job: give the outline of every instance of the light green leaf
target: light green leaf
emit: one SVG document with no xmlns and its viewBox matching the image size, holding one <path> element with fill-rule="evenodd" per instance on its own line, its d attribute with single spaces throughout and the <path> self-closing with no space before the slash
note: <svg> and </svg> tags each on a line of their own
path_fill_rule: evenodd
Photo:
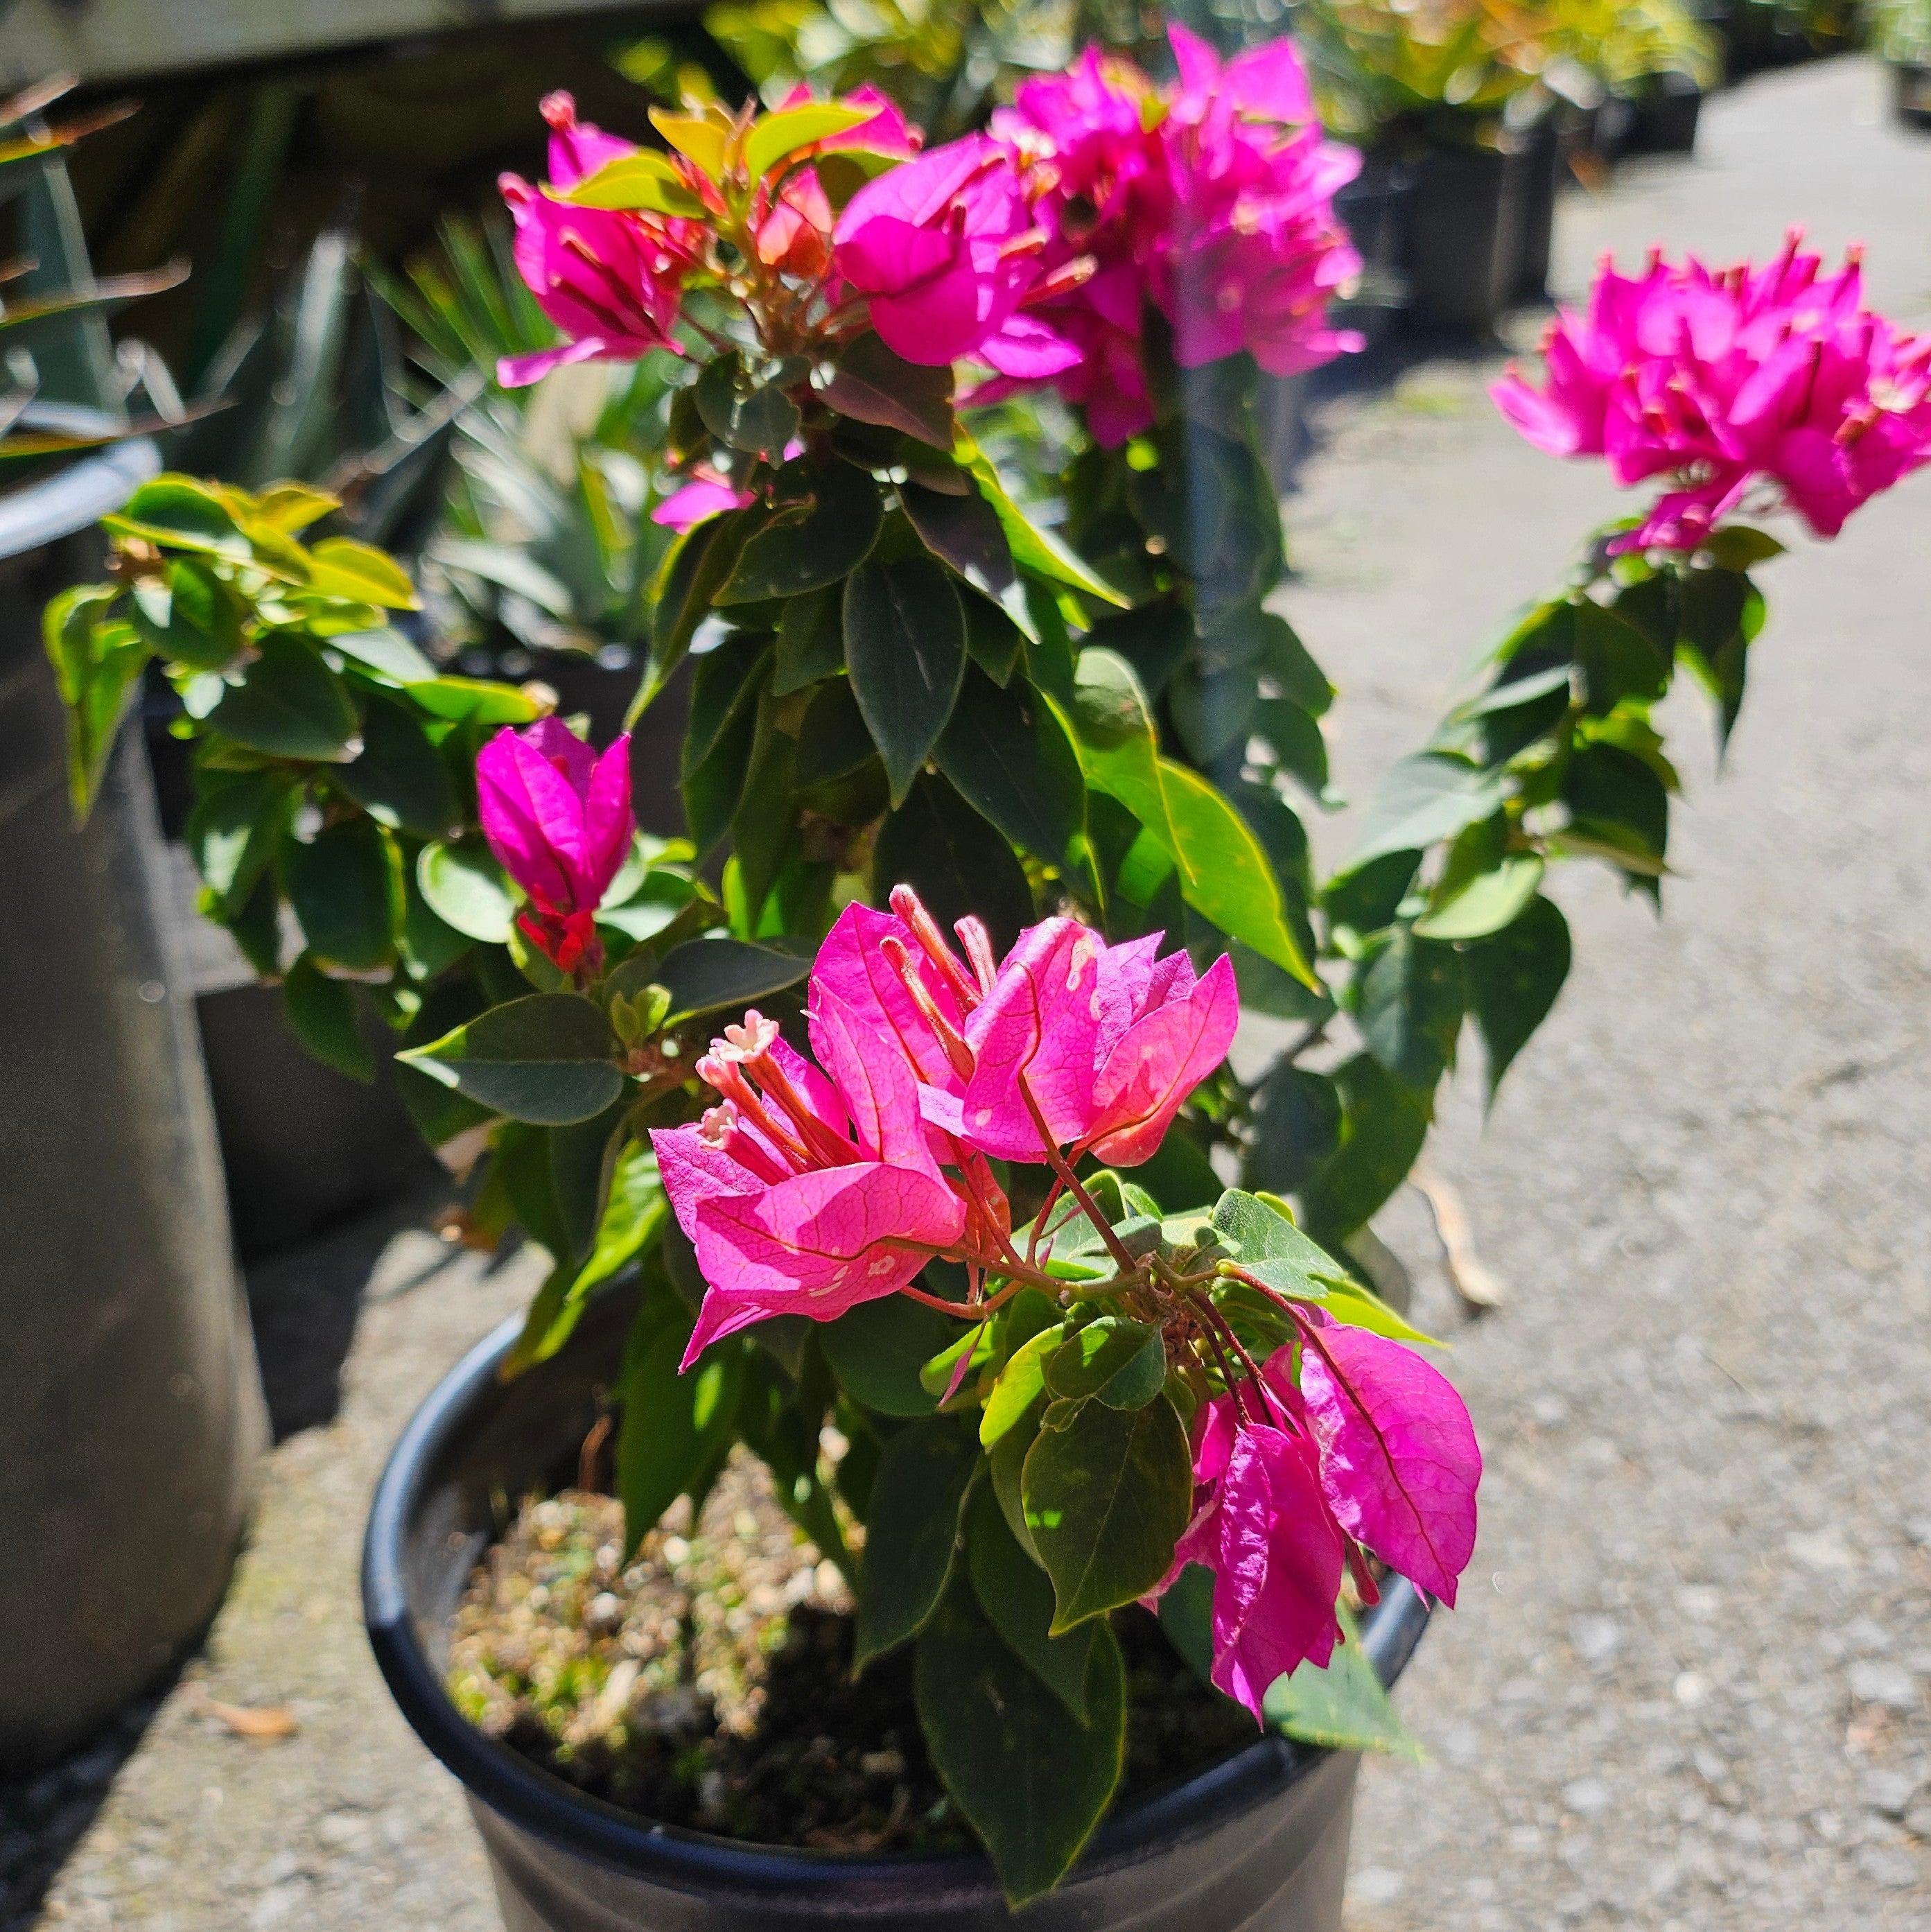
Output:
<svg viewBox="0 0 1931 1932">
<path fill-rule="evenodd" d="M 501 866 L 479 841 L 457 845 L 434 842 L 424 845 L 416 861 L 416 881 L 425 901 L 438 917 L 459 933 L 485 944 L 506 944 L 512 932 L 517 902 Z"/>
<path fill-rule="evenodd" d="M 753 123 L 744 143 L 743 162 L 751 180 L 760 181 L 774 166 L 801 150 L 860 125 L 877 115 L 876 106 L 853 106 L 836 102 L 811 101 L 763 115 Z"/>
<path fill-rule="evenodd" d="M 1345 1637 L 1324 1670 L 1306 1661 L 1268 1688 L 1262 1705 L 1266 1723 L 1285 1736 L 1317 1745 L 1345 1750 L 1369 1750 L 1421 1760 L 1421 1751 L 1395 1712 L 1387 1693 L 1363 1649 L 1356 1618 L 1344 1603 L 1336 1608 Z"/>
</svg>

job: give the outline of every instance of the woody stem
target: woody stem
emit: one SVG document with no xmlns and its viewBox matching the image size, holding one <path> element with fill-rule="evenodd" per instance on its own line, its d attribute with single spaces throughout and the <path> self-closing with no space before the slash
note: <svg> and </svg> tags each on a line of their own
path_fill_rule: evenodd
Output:
<svg viewBox="0 0 1931 1932">
<path fill-rule="evenodd" d="M 1073 1196 L 1100 1235 L 1108 1251 L 1123 1274 L 1135 1274 L 1139 1272 L 1137 1263 L 1068 1164 L 1049 1130 L 1024 1072 L 1018 1076 L 1018 1084 L 1045 1150 L 1047 1162 Z"/>
</svg>

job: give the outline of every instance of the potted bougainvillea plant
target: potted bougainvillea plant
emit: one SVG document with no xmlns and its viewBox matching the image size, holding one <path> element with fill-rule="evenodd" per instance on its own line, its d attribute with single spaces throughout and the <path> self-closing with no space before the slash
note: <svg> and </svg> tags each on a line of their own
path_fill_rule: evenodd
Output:
<svg viewBox="0 0 1931 1932">
<path fill-rule="evenodd" d="M 1508 628 L 1468 699 L 1381 787 L 1348 863 L 1317 886 L 1295 797 L 1327 802 L 1326 680 L 1279 613 L 1280 521 L 1253 448 L 1252 386 L 1347 350 L 1324 310 L 1354 268 L 1330 204 L 1351 164 L 1326 144 L 1285 44 L 1221 62 L 1177 28 L 1171 81 L 1099 55 L 1027 83 L 984 132 L 930 152 L 880 96 L 657 114 L 663 152 L 603 136 L 553 98 L 547 182 L 508 182 L 522 269 L 561 339 L 503 373 L 662 355 L 678 368 L 643 512 L 680 532 L 656 581 L 639 715 L 694 660 L 681 770 L 688 838 L 647 839 L 631 822 L 628 741 L 593 748 L 542 692 L 438 675 L 404 634 L 413 589 L 379 552 L 301 538 L 326 500 L 158 479 L 113 520 L 114 578 L 50 610 L 48 638 L 75 702 L 152 652 L 181 688 L 196 735 L 194 848 L 210 912 L 235 929 L 317 1051 L 352 1059 L 358 1000 L 394 1023 L 418 1122 L 465 1180 L 467 1238 L 492 1244 L 518 1228 L 550 1264 L 527 1319 L 478 1347 L 412 1424 L 375 1501 L 364 1569 L 371 1636 L 406 1714 L 469 1787 L 512 1925 L 751 1927 L 868 1916 L 896 1925 L 1161 1924 L 1338 1925 L 1355 1750 L 1404 1742 L 1381 1688 L 1471 1557 L 1480 1459 L 1463 1406 L 1366 1270 L 1366 1225 L 1413 1164 L 1468 1022 L 1495 1084 L 1555 1000 L 1570 955 L 1548 868 L 1584 857 L 1660 896 L 1675 777 L 1651 714 L 1684 664 L 1733 723 L 1764 606 L 1747 572 L 1780 547 L 1735 516 L 1789 508 L 1821 535 L 1931 452 L 1926 358 L 1793 242 L 1766 269 L 1652 263 L 1552 326 L 1543 388 L 1512 374 L 1498 400 L 1535 442 L 1664 486 L 1650 512 L 1592 536 L 1571 578 Z M 803 1739 L 781 1775 L 710 1753 L 683 1677 L 652 1673 L 701 1592 L 646 1630 L 619 1593 L 688 1563 L 703 1505 L 749 1459 L 810 1550 L 766 1586 L 781 1605 L 817 1592 L 829 1672 L 788 1713 Z M 564 1670 L 596 1732 L 481 1726 L 451 1663 L 451 1628 L 511 1567 L 514 1545 L 549 1563 L 516 1583 L 523 1688 L 544 1676 L 535 1620 L 572 1605 Z M 1288 1050 L 1253 1082 L 1225 1064 L 1243 1010 L 1298 1022 Z M 572 1544 L 542 1501 L 574 1484 L 621 1503 L 607 1540 Z M 1013 428 L 1052 390 L 1072 428 L 1030 451 Z M 783 1817 L 760 1831 L 733 1805 L 776 1776 Z M 873 1725 L 848 1788 L 839 1726 Z M 859 1790 L 859 1822 L 825 1816 L 826 1786 Z"/>
</svg>

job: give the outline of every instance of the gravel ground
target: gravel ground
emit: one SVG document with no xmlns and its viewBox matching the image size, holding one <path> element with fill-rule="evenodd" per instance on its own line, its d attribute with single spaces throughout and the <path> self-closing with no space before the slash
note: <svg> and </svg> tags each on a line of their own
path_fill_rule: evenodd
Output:
<svg viewBox="0 0 1931 1932">
<path fill-rule="evenodd" d="M 1931 668 L 1921 633 L 1931 594 L 1930 476 L 1864 511 L 1837 546 L 1803 545 L 1765 573 L 1774 603 L 1744 718 L 1720 782 L 1694 704 L 1675 718 L 1688 788 L 1663 922 L 1587 872 L 1558 886 L 1578 941 L 1573 985 L 1483 1129 L 1473 1084 L 1451 1099 L 1432 1158 L 1462 1192 L 1507 1305 L 1469 1323 L 1435 1269 L 1426 1214 L 1411 1192 L 1391 1205 L 1382 1232 L 1417 1268 L 1421 1314 L 1456 1343 L 1451 1363 L 1488 1447 L 1483 1538 L 1460 1611 L 1439 1618 L 1402 1690 L 1429 1763 L 1368 1767 L 1358 1813 L 1350 1932 L 1519 1932 L 1618 1925 L 1655 1932 L 1903 1932 L 1931 1924 L 1931 1376 L 1926 1130 L 1931 1124 L 1931 824 L 1924 812 Z M 440 1371 L 532 1285 L 405 1234 L 379 1264 L 335 1422 L 275 1452 L 253 1546 L 206 1654 L 168 1698 L 49 1896 L 45 1923 L 163 1932 L 487 1932 L 497 1921 L 457 1791 L 409 1736 L 376 1680 L 355 1616 L 355 1554 L 365 1496 L 388 1442 Z M 1492 363 L 1417 365 L 1390 392 L 1328 408 L 1329 440 L 1294 504 L 1296 621 L 1342 686 L 1336 762 L 1357 796 L 1434 720 L 1476 639 L 1559 569 L 1612 497 L 1596 470 L 1555 464 L 1515 440 L 1480 397 Z M 1649 242 L 1765 254 L 1796 215 L 1826 244 L 1866 239 L 1876 298 L 1903 316 L 1931 310 L 1931 151 L 1885 124 L 1876 69 L 1845 61 L 1754 82 L 1709 105 L 1698 160 L 1631 166 L 1603 200 L 1564 204 L 1557 276 L 1573 292 L 1604 246 L 1633 261 Z M 259 1743 L 235 1736 L 209 1702 L 289 1712 L 294 1734 Z M 36 1798 L 40 1812 L 84 1816 L 100 1766 Z"/>
</svg>

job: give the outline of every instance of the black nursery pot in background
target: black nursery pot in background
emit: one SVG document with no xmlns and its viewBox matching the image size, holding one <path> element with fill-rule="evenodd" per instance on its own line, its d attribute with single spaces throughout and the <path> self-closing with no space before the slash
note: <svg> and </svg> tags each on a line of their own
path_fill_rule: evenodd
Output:
<svg viewBox="0 0 1931 1932">
<path fill-rule="evenodd" d="M 1527 144 L 1518 142 L 1504 148 L 1442 148 L 1431 151 L 1416 162 L 1406 264 L 1417 317 L 1425 324 L 1487 337 L 1513 298 L 1522 274 L 1522 250 L 1533 164 Z"/>
<path fill-rule="evenodd" d="M 137 733 L 123 733 L 88 824 L 76 830 L 68 805 L 63 708 L 41 641 L 40 610 L 60 590 L 100 574 L 100 541 L 90 527 L 157 466 L 151 446 L 135 442 L 71 466 L 0 499 L 0 855 L 13 913 L 0 933 L 0 1249 L 5 1256 L 6 1346 L 0 1348 L 0 1546 L 7 1552 L 7 1586 L 0 1594 L 0 1764 L 15 1773 L 49 1761 L 82 1741 L 190 1645 L 220 1603 L 241 1530 L 265 1423 L 247 1324 L 231 1255 L 214 1130 L 146 764 Z"/>
<path fill-rule="evenodd" d="M 1525 135 L 1520 161 L 1522 184 L 1516 271 L 1511 296 L 1517 302 L 1537 302 L 1545 298 L 1552 254 L 1555 210 L 1560 182 L 1567 170 L 1556 122 L 1552 116 L 1544 118 Z"/>
<path fill-rule="evenodd" d="M 468 1724 L 443 1690 L 449 1622 L 474 1566 L 496 1535 L 503 1500 L 565 1486 L 619 1363 L 632 1312 L 631 1296 L 619 1292 L 595 1307 L 559 1354 L 505 1384 L 498 1373 L 520 1325 L 508 1322 L 459 1364 L 413 1418 L 378 1486 L 364 1546 L 364 1616 L 379 1662 L 402 1711 L 430 1748 L 463 1783 L 484 1840 L 508 1932 L 779 1932 L 784 1928 L 862 1924 L 876 1932 L 992 1932 L 1013 1923 L 988 1860 L 976 1856 L 861 1858 L 745 1844 L 652 1822 L 586 1796 Z M 1339 1932 L 1357 1757 L 1267 1738 L 1104 1821 L 1087 1852 L 1057 1891 L 1027 1906 L 1019 1922 L 1036 1932 L 1087 1932 L 1130 1925 L 1137 1932 Z M 1393 1682 L 1418 1642 L 1429 1612 L 1416 1592 L 1398 1580 L 1363 1622 L 1363 1643 L 1384 1681 Z"/>
<path fill-rule="evenodd" d="M 1686 74 L 1666 74 L 1654 76 L 1650 88 L 1636 104 L 1627 143 L 1630 152 L 1658 154 L 1687 154 L 1694 152 L 1703 96 L 1696 82 Z"/>
</svg>

